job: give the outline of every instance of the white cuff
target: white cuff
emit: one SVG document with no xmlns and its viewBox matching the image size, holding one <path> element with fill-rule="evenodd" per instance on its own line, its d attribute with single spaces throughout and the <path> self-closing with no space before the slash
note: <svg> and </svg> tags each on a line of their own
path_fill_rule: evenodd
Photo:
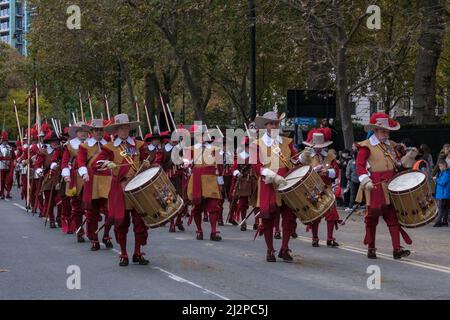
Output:
<svg viewBox="0 0 450 320">
<path fill-rule="evenodd" d="M 82 168 L 81 166 L 78 170 L 78 174 L 82 177 L 86 174 L 88 174 L 88 171 L 86 167 L 84 165 Z"/>
<path fill-rule="evenodd" d="M 240 171 L 238 170 L 234 170 L 233 175 L 235 177 L 239 175 L 240 173 Z"/>
<path fill-rule="evenodd" d="M 360 175 L 358 178 L 360 182 L 361 183 L 364 179 L 369 177 L 369 175 L 367 174 L 362 174 L 364 175 Z"/>
<path fill-rule="evenodd" d="M 271 170 L 267 168 L 262 168 L 260 172 L 261 175 L 266 176 Z"/>
<path fill-rule="evenodd" d="M 224 181 L 223 176 L 218 176 L 217 179 L 218 184 L 220 185 L 224 185 Z"/>
<path fill-rule="evenodd" d="M 64 177 L 69 177 L 70 175 L 70 169 L 68 168 L 64 168 L 62 171 L 61 176 Z"/>
<path fill-rule="evenodd" d="M 52 170 L 56 169 L 58 166 L 59 165 L 55 162 L 53 162 L 52 164 L 51 162 L 50 169 Z"/>
<path fill-rule="evenodd" d="M 335 169 L 328 169 L 328 177 L 332 179 L 336 178 L 336 173 Z"/>
<path fill-rule="evenodd" d="M 42 168 L 38 168 L 37 167 L 36 172 L 38 175 L 42 174 L 43 170 Z"/>
</svg>

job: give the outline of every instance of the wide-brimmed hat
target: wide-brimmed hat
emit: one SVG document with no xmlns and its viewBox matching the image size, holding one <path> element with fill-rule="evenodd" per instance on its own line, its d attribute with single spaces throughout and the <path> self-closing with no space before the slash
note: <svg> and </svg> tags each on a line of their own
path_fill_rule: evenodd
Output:
<svg viewBox="0 0 450 320">
<path fill-rule="evenodd" d="M 104 129 L 108 124 L 105 120 L 101 119 L 93 119 L 89 121 L 88 122 L 88 123 L 82 126 L 85 131 L 90 131 L 94 129 Z"/>
<path fill-rule="evenodd" d="M 310 147 L 317 148 L 324 148 L 332 144 L 334 142 L 330 140 L 328 141 L 326 141 L 324 134 L 321 132 L 314 132 L 310 141 L 303 141 L 302 143 Z"/>
<path fill-rule="evenodd" d="M 117 129 L 119 127 L 123 125 L 127 125 L 131 128 L 129 129 L 132 130 L 138 127 L 141 123 L 140 121 L 130 121 L 128 115 L 126 114 L 119 114 L 114 117 L 114 121 L 103 129 L 109 133 L 114 133 Z"/>
<path fill-rule="evenodd" d="M 375 113 L 371 115 L 369 123 L 364 126 L 365 131 L 367 132 L 372 131 L 375 129 L 383 129 L 391 131 L 395 131 L 400 129 L 400 124 L 396 121 L 390 118 L 387 114 L 381 112 L 379 113 Z"/>
<path fill-rule="evenodd" d="M 58 141 L 58 143 L 61 139 L 57 136 L 56 132 L 52 131 L 49 131 L 44 138 L 43 142 L 45 143 L 49 143 L 53 141 Z"/>
<path fill-rule="evenodd" d="M 284 113 L 279 116 L 278 115 L 277 113 L 273 111 L 265 112 L 263 116 L 257 116 L 255 119 L 255 123 L 257 128 L 260 129 L 264 129 L 266 124 L 270 122 L 281 122 L 285 117 L 285 113 Z"/>
<path fill-rule="evenodd" d="M 79 131 L 83 131 L 90 132 L 82 127 L 86 125 L 86 123 L 84 122 L 79 122 L 69 127 L 68 132 L 70 138 L 74 138 L 75 137 L 77 132 Z"/>
</svg>

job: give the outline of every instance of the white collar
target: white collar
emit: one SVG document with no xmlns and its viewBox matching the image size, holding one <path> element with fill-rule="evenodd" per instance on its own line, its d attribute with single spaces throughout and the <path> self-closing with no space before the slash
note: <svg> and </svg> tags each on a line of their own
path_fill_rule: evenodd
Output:
<svg viewBox="0 0 450 320">
<path fill-rule="evenodd" d="M 79 146 L 82 142 L 78 137 L 71 139 L 69 142 L 71 146 L 74 150 L 78 150 Z"/>
<path fill-rule="evenodd" d="M 158 146 L 152 145 L 154 144 L 149 144 L 148 147 L 149 151 L 153 151 L 159 148 L 156 147 Z"/>
<path fill-rule="evenodd" d="M 47 145 L 46 148 L 48 154 L 49 154 L 53 153 L 54 149 L 50 146 L 52 145 Z"/>
<path fill-rule="evenodd" d="M 122 140 L 121 138 L 117 137 L 114 141 L 114 147 L 118 147 L 123 141 L 125 141 L 129 144 L 133 146 L 135 145 L 135 141 L 129 136 L 126 140 Z"/>
<path fill-rule="evenodd" d="M 167 152 L 169 152 L 173 149 L 173 145 L 169 143 L 167 143 L 164 148 L 165 148 L 166 153 Z"/>
<path fill-rule="evenodd" d="M 249 152 L 248 154 L 245 150 L 241 152 L 240 151 L 239 156 L 243 159 L 245 159 L 249 157 Z"/>
<path fill-rule="evenodd" d="M 372 134 L 369 139 L 371 145 L 374 146 L 378 145 L 380 143 L 379 139 L 374 135 L 376 134 Z M 390 139 L 386 140 L 385 144 L 390 145 L 390 140 L 388 140 Z"/>
<path fill-rule="evenodd" d="M 276 140 L 269 136 L 266 131 L 266 134 L 265 132 L 262 138 L 262 140 L 266 145 L 267 147 L 271 147 L 273 143 L 277 144 L 281 144 L 283 141 L 282 137 L 279 134 L 276 138 Z"/>
<path fill-rule="evenodd" d="M 105 139 L 103 138 L 99 141 L 96 140 L 96 139 L 92 137 L 87 140 L 87 145 L 90 147 L 94 146 L 97 142 L 98 142 L 102 145 L 105 145 L 107 143 Z"/>
</svg>

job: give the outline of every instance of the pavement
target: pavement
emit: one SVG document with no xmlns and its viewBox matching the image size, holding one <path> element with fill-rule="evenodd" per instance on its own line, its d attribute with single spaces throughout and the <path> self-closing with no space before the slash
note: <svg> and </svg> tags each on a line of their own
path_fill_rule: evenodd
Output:
<svg viewBox="0 0 450 320">
<path fill-rule="evenodd" d="M 383 299 L 450 299 L 450 228 L 434 228 L 430 225 L 408 231 L 413 240 L 413 246 L 405 246 L 413 252 L 410 257 L 393 261 L 389 235 L 385 223 L 380 219 L 377 236 L 378 260 L 369 260 L 366 256 L 366 249 L 363 245 L 364 227 L 362 213 L 357 213 L 336 231 L 336 239 L 342 245 L 338 248 L 327 248 L 322 240 L 320 248 L 311 247 L 311 234 L 305 232 L 305 227 L 299 223 L 297 230 L 299 237 L 291 240 L 290 245 L 294 255 L 294 262 L 288 263 L 279 260 L 275 263 L 265 262 L 265 244 L 262 236 L 253 241 L 254 231 L 250 230 L 243 232 L 237 227 L 230 225 L 219 227 L 224 241 L 218 242 L 209 241 L 209 223 L 204 223 L 205 241 L 196 240 L 194 223 L 183 232 L 169 233 L 168 226 L 149 230 L 149 241 L 144 251 L 151 264 L 147 266 L 131 265 L 119 268 L 118 246 L 114 241 L 114 249 L 107 250 L 103 245 L 100 251 L 91 252 L 89 243 L 78 244 L 74 235 L 64 235 L 61 230 L 44 227 L 44 219 L 25 211 L 22 201 L 18 200 L 17 188 L 13 190 L 13 200 L 0 200 L 0 299 L 90 299 L 221 300 L 259 299 L 263 300 L 332 299 L 378 300 Z M 131 227 L 128 242 L 129 253 L 133 252 L 134 239 Z M 319 230 L 320 239 L 325 240 L 326 225 L 322 223 Z M 275 240 L 276 250 L 281 246 L 281 240 Z M 254 223 L 250 217 L 249 226 Z"/>
</svg>

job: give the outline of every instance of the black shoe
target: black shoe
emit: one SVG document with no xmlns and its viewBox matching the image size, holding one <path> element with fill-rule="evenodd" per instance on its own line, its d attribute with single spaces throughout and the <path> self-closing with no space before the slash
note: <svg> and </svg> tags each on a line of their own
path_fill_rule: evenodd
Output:
<svg viewBox="0 0 450 320">
<path fill-rule="evenodd" d="M 133 263 L 138 263 L 140 265 L 147 265 L 149 264 L 149 260 L 145 259 L 143 256 L 143 254 L 137 255 L 138 254 L 133 254 L 133 258 L 132 259 Z"/>
<path fill-rule="evenodd" d="M 56 216 L 55 222 L 56 220 L 56 224 L 59 226 L 57 227 L 61 227 L 61 218 L 57 217 Z"/>
<path fill-rule="evenodd" d="M 434 227 L 448 227 L 448 222 L 444 222 L 438 221 L 440 222 L 436 222 L 433 226 Z"/>
<path fill-rule="evenodd" d="M 172 225 L 171 223 L 169 230 L 170 234 L 171 233 L 177 232 L 176 231 L 175 225 Z"/>
<path fill-rule="evenodd" d="M 312 242 L 312 246 L 315 247 L 319 247 L 320 245 L 319 244 L 319 240 L 313 240 Z"/>
<path fill-rule="evenodd" d="M 287 262 L 289 262 L 293 261 L 293 258 L 290 253 L 290 250 L 284 250 L 282 251 L 280 250 L 278 257 L 282 259 Z"/>
<path fill-rule="evenodd" d="M 247 226 L 244 222 L 244 224 L 242 224 L 240 230 L 242 231 L 246 231 L 247 230 Z"/>
<path fill-rule="evenodd" d="M 210 238 L 211 241 L 221 241 L 222 239 L 217 233 L 215 234 L 211 233 Z"/>
<path fill-rule="evenodd" d="M 0 199 L 4 200 L 5 198 L 5 196 L 3 194 L 0 198 Z"/>
<path fill-rule="evenodd" d="M 274 256 L 275 251 L 271 251 L 273 252 L 267 253 L 266 260 L 268 262 L 276 262 L 275 254 Z"/>
<path fill-rule="evenodd" d="M 406 257 L 410 255 L 411 252 L 402 248 L 401 248 L 398 250 L 393 251 L 393 258 L 396 259 L 401 259 L 402 257 Z"/>
<path fill-rule="evenodd" d="M 74 234 L 74 231 L 67 231 L 67 234 Z"/>
<path fill-rule="evenodd" d="M 185 229 L 183 225 L 184 224 L 178 224 L 177 227 L 179 231 L 185 231 Z"/>
<path fill-rule="evenodd" d="M 85 243 L 86 241 L 84 237 L 82 236 L 77 236 L 77 242 L 80 243 Z"/>
<path fill-rule="evenodd" d="M 206 214 L 203 219 L 203 222 L 208 222 L 209 220 L 208 216 Z"/>
<path fill-rule="evenodd" d="M 339 244 L 334 240 L 327 240 L 327 247 L 332 247 L 334 248 L 339 246 Z"/>
<path fill-rule="evenodd" d="M 128 257 L 121 257 L 120 259 L 119 266 L 127 266 L 129 265 L 129 261 Z"/>
<path fill-rule="evenodd" d="M 255 223 L 253 226 L 253 230 L 257 230 L 258 228 L 258 224 Z"/>
<path fill-rule="evenodd" d="M 281 234 L 278 230 L 276 233 L 275 231 L 274 238 L 275 239 L 281 239 Z"/>
<path fill-rule="evenodd" d="M 298 238 L 298 234 L 295 232 L 294 231 L 291 235 L 292 238 L 294 239 Z"/>
<path fill-rule="evenodd" d="M 196 239 L 199 240 L 203 240 L 203 233 L 197 233 Z"/>
<path fill-rule="evenodd" d="M 8 194 L 6 197 L 6 199 L 12 199 L 11 195 Z"/>
<path fill-rule="evenodd" d="M 90 250 L 92 251 L 96 251 L 100 250 L 100 244 L 97 240 L 96 242 L 92 242 L 92 245 Z"/>
<path fill-rule="evenodd" d="M 370 259 L 377 259 L 376 250 L 377 249 L 368 249 L 367 257 Z"/>
<path fill-rule="evenodd" d="M 224 226 L 224 224 L 223 220 L 219 220 L 218 223 L 219 226 Z"/>
<path fill-rule="evenodd" d="M 50 227 L 51 229 L 56 228 L 56 226 L 55 222 L 50 222 Z"/>
<path fill-rule="evenodd" d="M 109 249 L 113 248 L 113 243 L 112 245 L 111 239 L 107 238 L 103 238 L 102 241 L 107 249 Z"/>
<path fill-rule="evenodd" d="M 231 219 L 230 218 L 229 223 L 235 226 L 239 224 L 235 221 L 236 220 Z"/>
</svg>

